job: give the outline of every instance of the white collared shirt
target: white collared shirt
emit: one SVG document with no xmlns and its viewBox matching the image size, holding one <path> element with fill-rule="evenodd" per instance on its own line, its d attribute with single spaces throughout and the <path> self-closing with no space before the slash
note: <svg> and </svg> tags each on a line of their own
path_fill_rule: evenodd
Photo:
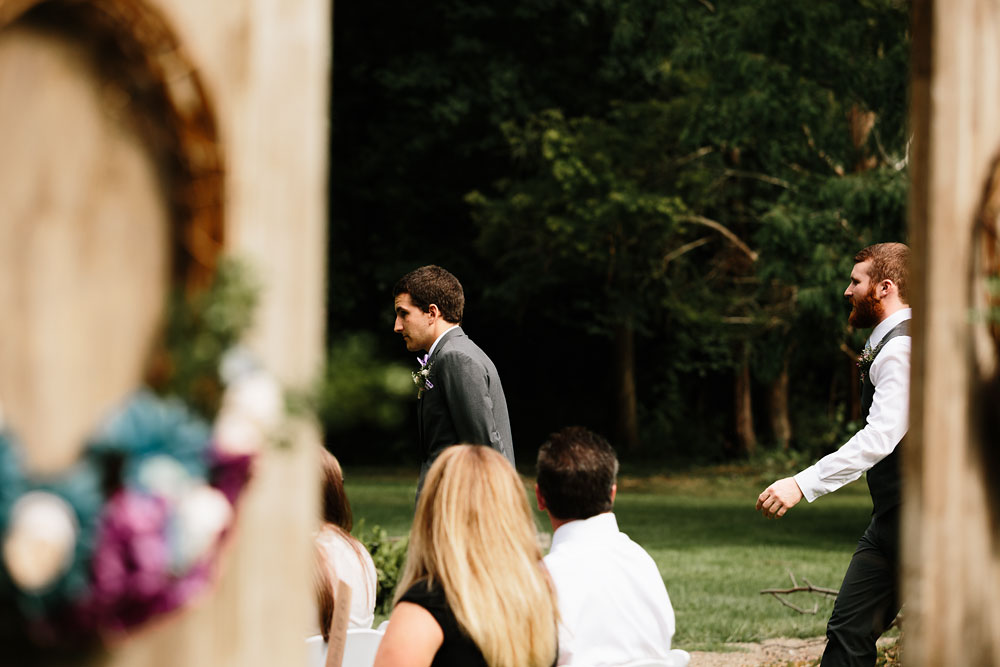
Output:
<svg viewBox="0 0 1000 667">
<path fill-rule="evenodd" d="M 439 341 L 443 338 L 446 333 L 459 326 L 459 324 L 454 324 L 446 330 L 439 335 L 432 344 L 430 348 L 427 353 L 429 359 L 437 345 Z"/>
<path fill-rule="evenodd" d="M 562 525 L 555 531 L 550 552 L 544 559 L 556 589 L 560 616 L 558 664 L 593 667 L 622 664 L 640 658 L 662 658 L 668 656 L 675 625 L 674 613 L 663 580 L 655 563 L 645 550 L 620 531 L 614 513 L 608 512 L 583 520 L 576 520 Z"/>
<path fill-rule="evenodd" d="M 892 452 L 907 432 L 909 399 L 911 338 L 907 336 L 897 336 L 886 343 L 872 364 L 869 371 L 875 390 L 865 427 L 838 449 L 794 477 L 806 500 L 810 502 L 855 480 Z M 906 308 L 898 311 L 878 324 L 873 330 L 865 347 L 876 348 L 887 333 L 902 321 L 911 319 L 912 309 Z"/>
</svg>

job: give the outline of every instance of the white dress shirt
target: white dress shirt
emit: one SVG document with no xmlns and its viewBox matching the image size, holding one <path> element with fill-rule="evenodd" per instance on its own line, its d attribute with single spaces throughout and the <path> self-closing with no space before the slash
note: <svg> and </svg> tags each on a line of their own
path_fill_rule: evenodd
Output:
<svg viewBox="0 0 1000 667">
<path fill-rule="evenodd" d="M 907 336 L 896 336 L 886 343 L 872 364 L 869 371 L 875 390 L 865 427 L 838 449 L 794 477 L 806 500 L 810 502 L 855 480 L 892 452 L 907 432 L 909 399 L 911 338 Z M 873 330 L 865 347 L 876 348 L 887 333 L 901 322 L 911 318 L 912 309 L 906 308 L 896 312 L 878 324 Z"/>
<path fill-rule="evenodd" d="M 594 667 L 622 664 L 640 658 L 663 658 L 668 656 L 675 625 L 674 614 L 663 580 L 655 563 L 645 550 L 620 531 L 614 513 L 607 512 L 584 520 L 576 520 L 562 525 L 555 531 L 550 552 L 544 559 L 556 589 L 560 618 L 558 664 Z"/>
</svg>

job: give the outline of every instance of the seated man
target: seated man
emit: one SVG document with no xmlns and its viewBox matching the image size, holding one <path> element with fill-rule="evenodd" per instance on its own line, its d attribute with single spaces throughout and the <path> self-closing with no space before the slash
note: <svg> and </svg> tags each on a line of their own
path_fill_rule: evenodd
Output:
<svg viewBox="0 0 1000 667">
<path fill-rule="evenodd" d="M 616 665 L 642 658 L 664 658 L 668 656 L 674 629 L 674 614 L 665 586 L 654 561 L 642 548 L 619 530 L 615 516 L 611 511 L 616 492 L 617 458 L 612 448 L 604 438 L 580 427 L 568 427 L 552 435 L 538 452 L 536 493 L 539 509 L 548 513 L 554 532 L 550 553 L 544 559 L 556 589 L 560 616 L 558 665 Z"/>
</svg>

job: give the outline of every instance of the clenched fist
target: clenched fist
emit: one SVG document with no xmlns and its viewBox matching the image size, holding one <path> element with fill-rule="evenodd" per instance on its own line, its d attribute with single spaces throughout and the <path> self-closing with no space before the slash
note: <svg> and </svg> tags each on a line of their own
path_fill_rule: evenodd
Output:
<svg viewBox="0 0 1000 667">
<path fill-rule="evenodd" d="M 803 494 L 793 476 L 776 481 L 759 495 L 755 508 L 768 518 L 780 518 L 803 498 Z"/>
</svg>

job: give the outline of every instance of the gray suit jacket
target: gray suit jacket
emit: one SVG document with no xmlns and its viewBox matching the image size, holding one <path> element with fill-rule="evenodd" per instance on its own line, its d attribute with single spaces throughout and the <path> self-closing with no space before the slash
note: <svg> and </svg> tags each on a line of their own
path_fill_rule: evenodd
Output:
<svg viewBox="0 0 1000 667">
<path fill-rule="evenodd" d="M 428 378 L 434 387 L 424 391 L 418 402 L 418 426 L 421 451 L 424 457 L 418 487 L 418 494 L 428 469 L 440 452 L 446 447 L 457 444 L 478 444 L 491 446 L 514 464 L 511 430 L 505 397 L 497 369 L 489 358 L 464 332 L 459 326 L 444 334 L 438 342 L 428 362 L 430 369 Z"/>
</svg>

